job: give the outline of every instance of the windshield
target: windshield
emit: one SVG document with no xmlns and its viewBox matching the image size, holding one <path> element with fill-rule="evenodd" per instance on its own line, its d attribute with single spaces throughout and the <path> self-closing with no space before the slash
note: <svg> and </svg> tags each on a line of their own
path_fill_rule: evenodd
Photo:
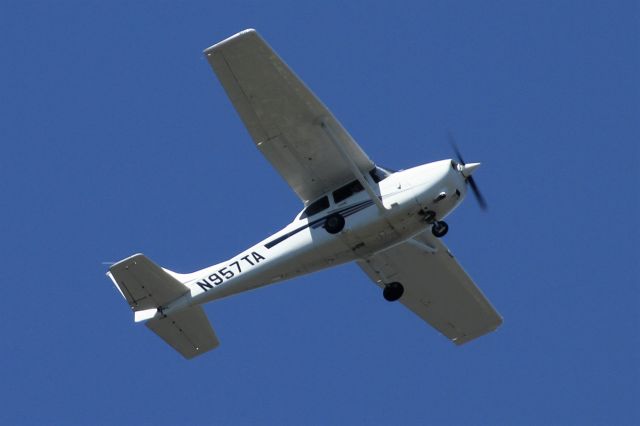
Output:
<svg viewBox="0 0 640 426">
<path fill-rule="evenodd" d="M 330 207 L 328 196 L 324 196 L 308 205 L 299 216 L 299 219 L 301 219 L 312 216 Z"/>
</svg>

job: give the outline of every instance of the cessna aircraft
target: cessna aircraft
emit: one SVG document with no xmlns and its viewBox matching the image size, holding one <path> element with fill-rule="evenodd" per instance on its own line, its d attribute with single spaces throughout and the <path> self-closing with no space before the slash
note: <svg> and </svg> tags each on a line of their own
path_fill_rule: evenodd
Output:
<svg viewBox="0 0 640 426">
<path fill-rule="evenodd" d="M 111 266 L 107 274 L 133 310 L 135 322 L 143 322 L 188 360 L 217 347 L 219 342 L 201 306 L 207 302 L 337 265 L 353 261 L 382 289 L 382 296 L 389 301 L 398 301 L 458 345 L 493 331 L 503 322 L 500 316 L 439 239 L 447 233 L 448 225 L 442 220 L 463 201 L 469 185 L 483 208 L 485 203 L 471 176 L 480 163 L 465 164 L 458 152 L 458 161 L 447 159 L 396 172 L 378 166 L 371 160 L 331 113 L 253 29 L 248 29 L 206 49 L 204 53 L 259 150 L 283 177 L 304 204 L 303 210 L 283 229 L 230 259 L 190 274 L 181 274 L 160 267 L 142 254 L 136 254 Z"/>
</svg>

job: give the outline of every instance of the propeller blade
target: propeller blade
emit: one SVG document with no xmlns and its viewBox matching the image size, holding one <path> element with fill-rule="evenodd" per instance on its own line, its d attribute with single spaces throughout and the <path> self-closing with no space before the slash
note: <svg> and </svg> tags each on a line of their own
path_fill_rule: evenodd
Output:
<svg viewBox="0 0 640 426">
<path fill-rule="evenodd" d="M 459 163 L 465 166 L 465 162 L 458 148 L 454 138 L 450 130 L 449 132 L 448 130 L 447 135 L 448 141 L 455 153 Z"/>
<path fill-rule="evenodd" d="M 488 207 L 486 202 L 475 182 L 475 181 L 472 176 L 468 176 L 467 180 L 474 194 L 481 209 L 486 211 Z"/>
<path fill-rule="evenodd" d="M 470 173 L 468 175 L 463 172 L 463 176 L 465 176 L 465 179 L 471 188 L 474 195 L 481 209 L 486 211 L 488 207 L 485 198 L 484 198 Z M 459 163 L 463 166 L 467 165 L 466 164 L 456 143 L 452 133 L 449 129 L 447 132 L 447 138 L 457 158 Z M 477 167 L 479 164 L 470 165 L 471 172 L 472 172 L 471 165 Z"/>
</svg>

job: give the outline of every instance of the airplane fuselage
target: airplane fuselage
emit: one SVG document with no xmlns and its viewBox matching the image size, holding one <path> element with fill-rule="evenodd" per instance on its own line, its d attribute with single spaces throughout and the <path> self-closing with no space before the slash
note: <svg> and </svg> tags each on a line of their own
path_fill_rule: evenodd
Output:
<svg viewBox="0 0 640 426">
<path fill-rule="evenodd" d="M 465 197 L 465 179 L 458 169 L 456 163 L 450 160 L 442 160 L 394 173 L 375 184 L 371 175 L 366 177 L 386 209 L 381 209 L 374 203 L 366 192 L 362 190 L 337 203 L 330 192 L 323 196 L 328 198 L 330 205 L 321 211 L 303 218 L 304 211 L 283 229 L 229 260 L 190 274 L 173 274 L 191 290 L 163 310 L 167 314 L 187 306 L 200 304 L 344 263 L 364 258 L 399 244 L 431 227 L 424 214 L 430 210 L 438 220 L 444 219 Z M 337 213 L 344 217 L 344 227 L 339 233 L 331 234 L 325 228 L 327 217 Z"/>
</svg>

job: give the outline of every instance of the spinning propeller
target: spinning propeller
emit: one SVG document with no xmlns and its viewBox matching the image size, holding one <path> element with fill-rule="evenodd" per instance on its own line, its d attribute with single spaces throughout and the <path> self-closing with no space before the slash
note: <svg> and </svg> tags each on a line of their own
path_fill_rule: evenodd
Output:
<svg viewBox="0 0 640 426">
<path fill-rule="evenodd" d="M 465 178 L 466 182 L 470 186 L 475 197 L 479 205 L 482 210 L 487 210 L 487 204 L 472 176 L 473 171 L 479 167 L 481 163 L 472 163 L 466 164 L 459 150 L 451 133 L 449 131 L 448 136 L 449 141 L 456 155 L 457 159 L 459 163 L 462 167 L 461 172 Z"/>
</svg>

